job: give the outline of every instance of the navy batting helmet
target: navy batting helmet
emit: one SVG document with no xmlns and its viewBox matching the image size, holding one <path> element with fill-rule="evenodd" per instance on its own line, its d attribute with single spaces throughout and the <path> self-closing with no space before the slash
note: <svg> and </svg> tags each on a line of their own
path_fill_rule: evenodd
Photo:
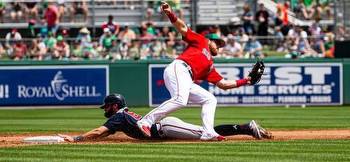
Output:
<svg viewBox="0 0 350 162">
<path fill-rule="evenodd" d="M 125 98 L 120 94 L 111 94 L 107 96 L 104 99 L 104 104 L 99 108 L 104 109 L 107 105 L 116 104 L 118 105 L 118 108 L 122 108 L 126 107 L 126 105 Z"/>
</svg>

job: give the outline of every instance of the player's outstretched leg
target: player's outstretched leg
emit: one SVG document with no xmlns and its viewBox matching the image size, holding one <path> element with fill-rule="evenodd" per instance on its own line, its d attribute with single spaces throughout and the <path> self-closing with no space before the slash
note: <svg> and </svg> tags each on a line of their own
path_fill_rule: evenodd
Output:
<svg viewBox="0 0 350 162">
<path fill-rule="evenodd" d="M 162 138 L 181 139 L 192 139 L 196 140 L 201 139 L 203 132 L 204 132 L 203 127 L 185 122 L 178 118 L 174 117 L 166 117 L 159 122 L 160 126 L 160 132 Z M 223 138 L 212 138 L 209 140 L 216 140 L 220 141 L 225 139 Z"/>
<path fill-rule="evenodd" d="M 239 125 L 229 125 L 231 124 L 225 125 L 219 125 L 214 127 L 215 131 L 219 134 L 223 136 L 242 135 L 248 135 L 252 136 L 257 139 L 270 139 L 273 137 L 272 134 L 263 128 L 253 120 L 249 122 L 250 123 Z"/>
</svg>

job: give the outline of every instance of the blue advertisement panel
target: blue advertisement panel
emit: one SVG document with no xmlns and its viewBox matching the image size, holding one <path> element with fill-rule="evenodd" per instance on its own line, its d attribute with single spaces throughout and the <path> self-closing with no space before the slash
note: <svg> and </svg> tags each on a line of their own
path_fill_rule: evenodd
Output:
<svg viewBox="0 0 350 162">
<path fill-rule="evenodd" d="M 228 90 L 223 90 L 207 82 L 202 82 L 200 85 L 216 96 L 219 105 L 225 106 L 236 105 L 320 105 L 341 105 L 343 101 L 342 74 L 342 64 L 338 63 L 310 63 L 306 64 L 294 63 L 285 63 L 281 64 L 275 63 L 266 64 L 265 74 L 259 84 L 254 86 L 245 86 Z M 155 106 L 160 104 L 171 97 L 164 84 L 163 76 L 163 72 L 166 65 L 150 65 L 149 70 L 149 91 L 150 96 L 149 100 L 150 106 Z M 252 66 L 251 64 L 214 64 L 217 70 L 225 79 L 236 80 L 247 76 Z"/>
<path fill-rule="evenodd" d="M 108 83 L 109 79 L 108 66 L 98 66 L 100 65 L 84 66 L 79 65 L 75 66 L 24 66 L 16 67 L 10 66 L 4 67 L 0 67 L 0 106 L 45 106 L 50 105 L 54 106 L 73 105 L 100 105 L 104 97 L 108 92 Z"/>
</svg>

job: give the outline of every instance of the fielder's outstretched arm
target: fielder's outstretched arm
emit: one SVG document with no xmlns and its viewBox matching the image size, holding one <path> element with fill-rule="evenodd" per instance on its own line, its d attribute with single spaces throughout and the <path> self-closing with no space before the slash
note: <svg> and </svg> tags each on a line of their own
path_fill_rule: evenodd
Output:
<svg viewBox="0 0 350 162">
<path fill-rule="evenodd" d="M 250 78 L 248 77 L 243 79 L 237 80 L 227 80 L 223 79 L 219 81 L 219 82 L 215 85 L 221 89 L 227 90 L 228 89 L 236 88 L 244 85 L 250 84 Z"/>
<path fill-rule="evenodd" d="M 87 140 L 96 139 L 108 136 L 109 135 L 110 135 L 108 127 L 102 126 L 98 128 L 96 128 L 82 135 L 77 136 L 73 137 L 67 135 L 59 134 L 58 135 L 63 138 L 64 138 L 65 141 L 72 142 L 86 141 Z"/>
<path fill-rule="evenodd" d="M 167 16 L 176 29 L 176 30 L 182 34 L 182 36 L 185 36 L 187 32 L 188 28 L 184 21 L 178 18 L 177 17 L 173 11 L 172 10 L 170 6 L 170 5 L 163 1 L 161 3 L 161 9 Z"/>
<path fill-rule="evenodd" d="M 239 87 L 245 85 L 254 85 L 258 83 L 261 79 L 264 72 L 265 66 L 263 62 L 264 61 L 258 60 L 254 65 L 253 67 L 246 78 L 238 80 L 227 80 L 223 79 L 216 83 L 217 86 L 222 89 L 229 89 Z"/>
</svg>

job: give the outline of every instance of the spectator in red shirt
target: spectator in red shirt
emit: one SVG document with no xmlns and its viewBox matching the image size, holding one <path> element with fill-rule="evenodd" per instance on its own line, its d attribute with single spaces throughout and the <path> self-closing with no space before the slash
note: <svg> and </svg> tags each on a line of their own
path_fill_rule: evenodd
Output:
<svg viewBox="0 0 350 162">
<path fill-rule="evenodd" d="M 15 60 L 19 60 L 23 59 L 26 55 L 27 49 L 26 45 L 21 41 L 17 41 L 16 45 L 15 43 L 13 47 L 13 52 L 11 56 L 12 59 Z"/>
<path fill-rule="evenodd" d="M 53 59 L 56 59 L 60 60 L 64 59 L 68 59 L 70 55 L 70 51 L 69 46 L 63 39 L 63 38 L 60 34 L 57 38 L 57 41 L 55 45 L 54 46 Z"/>
<path fill-rule="evenodd" d="M 118 25 L 117 23 L 113 21 L 113 16 L 111 15 L 108 16 L 108 21 L 102 24 L 102 30 L 106 29 L 104 28 L 109 28 L 109 31 L 115 35 L 117 35 L 119 33 L 120 29 L 119 23 Z"/>
<path fill-rule="evenodd" d="M 47 24 L 48 31 L 50 31 L 54 33 L 54 35 L 57 31 L 58 29 L 58 25 L 59 19 L 58 21 L 59 16 L 57 7 L 55 5 L 51 4 L 50 3 L 45 11 L 44 16 L 45 21 Z"/>
<path fill-rule="evenodd" d="M 288 35 L 287 34 L 289 30 L 289 28 L 288 24 L 289 26 L 288 14 L 289 2 L 285 2 L 284 4 L 278 4 L 277 7 L 277 12 L 276 14 L 277 16 L 275 20 L 275 25 L 277 26 L 281 26 L 281 30 L 284 35 Z"/>
<path fill-rule="evenodd" d="M 287 26 L 289 24 L 288 13 L 289 8 L 290 4 L 288 1 L 286 1 L 283 6 L 282 9 L 283 18 L 282 16 L 283 25 Z"/>
<path fill-rule="evenodd" d="M 147 136 L 151 136 L 150 130 L 150 126 L 164 117 L 168 114 L 177 110 L 187 105 L 188 102 L 202 105 L 202 125 L 203 123 L 201 140 L 223 140 L 225 138 L 214 131 L 214 119 L 217 101 L 214 95 L 209 92 L 195 83 L 194 81 L 205 80 L 217 86 L 222 89 L 229 89 L 245 85 L 250 84 L 250 78 L 248 78 L 237 80 L 226 80 L 218 73 L 213 65 L 213 56 L 218 55 L 218 49 L 225 46 L 225 42 L 215 34 L 208 35 L 208 39 L 193 31 L 187 27 L 183 20 L 177 18 L 167 3 L 162 2 L 161 7 L 163 11 L 168 17 L 174 26 L 181 34 L 188 45 L 184 52 L 176 59 L 172 63 L 168 65 L 164 72 L 164 82 L 172 97 L 172 98 L 166 101 L 146 115 L 141 120 L 137 122 L 139 129 Z"/>
</svg>

